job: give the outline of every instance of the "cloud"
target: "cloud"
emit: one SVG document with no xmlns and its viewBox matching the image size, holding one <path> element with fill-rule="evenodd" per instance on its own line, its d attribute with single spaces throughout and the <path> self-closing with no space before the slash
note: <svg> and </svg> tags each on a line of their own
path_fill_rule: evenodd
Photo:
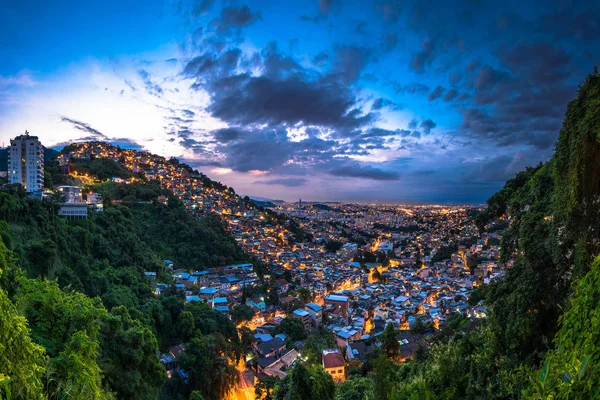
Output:
<svg viewBox="0 0 600 400">
<path fill-rule="evenodd" d="M 283 80 L 272 79 L 265 77 L 251 77 L 247 75 L 239 75 L 218 81 L 213 85 L 212 102 L 208 109 L 213 116 L 234 125 L 266 124 L 273 125 L 286 124 L 293 125 L 299 123 L 307 125 L 317 125 L 338 128 L 355 128 L 374 121 L 375 116 L 370 113 L 364 115 L 357 109 L 353 108 L 356 100 L 353 94 L 345 87 L 333 81 L 321 80 L 307 82 L 296 77 Z"/>
<path fill-rule="evenodd" d="M 288 187 L 297 187 L 305 185 L 309 181 L 304 178 L 274 178 L 276 179 L 264 180 L 254 181 L 253 184 L 272 185 L 278 185 Z"/>
<path fill-rule="evenodd" d="M 359 77 L 361 72 L 367 63 L 368 61 L 369 53 L 368 49 L 352 46 L 339 47 L 336 53 L 336 57 L 334 61 L 333 72 L 336 75 L 340 77 L 341 81 L 347 84 L 355 82 Z"/>
<path fill-rule="evenodd" d="M 386 171 L 370 166 L 362 166 L 357 163 L 354 163 L 334 168 L 328 171 L 329 174 L 334 176 L 343 177 L 360 178 L 382 181 L 399 180 L 399 174 L 394 171 Z"/>
<path fill-rule="evenodd" d="M 246 5 L 239 7 L 227 7 L 222 9 L 220 18 L 215 18 L 211 23 L 212 26 L 217 32 L 222 34 L 230 32 L 232 30 L 238 30 L 252 24 L 262 17 L 260 12 L 254 12 Z"/>
<path fill-rule="evenodd" d="M 93 128 L 87 123 L 63 116 L 60 117 L 61 122 L 66 122 L 76 129 L 89 135 L 68 141 L 55 144 L 55 147 L 63 147 L 74 142 L 95 141 L 105 141 L 117 146 L 138 150 L 142 150 L 144 147 L 132 139 L 126 138 L 111 138 L 104 134 L 98 130 Z"/>
<path fill-rule="evenodd" d="M 482 64 L 478 61 L 476 60 L 472 60 L 468 65 L 466 69 L 467 72 L 473 72 L 477 70 L 480 66 Z"/>
<path fill-rule="evenodd" d="M 331 8 L 333 1 L 334 0 L 319 0 L 319 9 L 322 15 L 328 15 L 331 9 Z"/>
<path fill-rule="evenodd" d="M 434 122 L 430 119 L 426 119 L 421 122 L 420 126 L 426 134 L 429 134 L 431 130 L 435 128 L 437 126 L 435 122 Z"/>
<path fill-rule="evenodd" d="M 445 102 L 449 102 L 455 99 L 458 95 L 458 91 L 455 89 L 450 89 L 450 90 L 446 92 L 443 99 Z"/>
<path fill-rule="evenodd" d="M 440 98 L 445 90 L 443 87 L 438 85 L 429 95 L 428 98 L 429 101 L 432 101 L 436 99 Z"/>
<path fill-rule="evenodd" d="M 422 50 L 414 54 L 411 59 L 410 66 L 412 69 L 418 73 L 423 73 L 426 67 L 430 65 L 433 59 L 433 53 L 435 44 L 431 39 L 426 39 L 421 43 Z"/>
<path fill-rule="evenodd" d="M 212 7 L 214 3 L 214 0 L 196 0 L 192 7 L 192 15 L 195 17 L 206 15 L 208 12 Z"/>
<path fill-rule="evenodd" d="M 490 66 L 485 66 L 480 69 L 475 81 L 475 85 L 477 90 L 488 90 L 493 88 L 501 82 L 509 78 L 509 73 L 501 70 L 495 69 Z"/>
<path fill-rule="evenodd" d="M 91 127 L 89 124 L 76 120 L 62 116 L 61 117 L 61 121 L 66 122 L 72 125 L 76 129 L 81 131 L 93 135 L 91 136 L 96 138 L 93 140 L 106 140 L 109 138 L 99 131 Z"/>
<path fill-rule="evenodd" d="M 312 59 L 313 63 L 317 64 L 321 64 L 325 62 L 329 59 L 329 55 L 327 52 L 323 51 L 314 55 Z"/>
<path fill-rule="evenodd" d="M 389 108 L 393 110 L 398 110 L 402 109 L 402 106 L 388 99 L 384 98 L 379 98 L 375 100 L 374 101 L 371 107 L 371 110 L 378 111 L 384 108 Z"/>
<path fill-rule="evenodd" d="M 242 135 L 241 130 L 234 128 L 224 128 L 213 132 L 213 136 L 216 141 L 221 143 L 225 143 L 239 139 Z"/>
<path fill-rule="evenodd" d="M 413 94 L 423 94 L 429 92 L 430 89 L 427 85 L 420 83 L 404 84 L 404 85 L 397 83 L 393 83 L 392 86 L 397 93 L 402 93 L 402 94 L 406 93 Z"/>
<path fill-rule="evenodd" d="M 13 86 L 32 87 L 36 85 L 37 83 L 33 78 L 29 72 L 25 71 L 21 71 L 21 72 L 15 75 L 9 76 L 4 76 L 0 75 L 0 87 L 5 86 Z"/>
<path fill-rule="evenodd" d="M 397 33 L 385 33 L 383 37 L 383 45 L 384 51 L 390 51 L 394 49 L 397 45 L 398 41 L 398 37 Z"/>
</svg>

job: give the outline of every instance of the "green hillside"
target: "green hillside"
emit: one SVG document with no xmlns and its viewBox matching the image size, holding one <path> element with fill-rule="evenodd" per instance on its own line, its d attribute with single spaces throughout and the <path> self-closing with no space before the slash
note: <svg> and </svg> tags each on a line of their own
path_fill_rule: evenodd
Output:
<svg viewBox="0 0 600 400">
<path fill-rule="evenodd" d="M 166 205 L 156 201 L 158 194 L 168 194 L 151 182 L 120 186 L 96 187 L 100 190 L 126 193 L 128 203 L 107 203 L 104 212 L 92 213 L 87 220 L 69 221 L 56 216 L 57 205 L 53 199 L 33 200 L 26 198 L 23 192 L 10 187 L 0 192 L 0 299 L 3 311 L 0 329 L 0 372 L 12 380 L 7 386 L 14 399 L 54 398 L 91 399 L 136 399 L 187 398 L 187 391 L 201 386 L 205 395 L 216 398 L 235 378 L 223 356 L 233 359 L 239 356 L 240 346 L 236 328 L 230 320 L 202 304 L 184 305 L 182 292 L 171 291 L 157 297 L 144 277 L 144 271 L 156 271 L 160 280 L 170 279 L 164 273 L 164 259 L 174 260 L 178 267 L 201 269 L 249 260 L 234 240 L 226 234 L 218 220 L 210 218 L 199 220 L 186 211 L 182 203 L 171 194 Z M 158 351 L 183 342 L 211 348 L 184 362 L 194 384 L 182 386 L 177 379 L 167 380 L 165 371 L 158 359 Z M 210 370 L 212 380 L 203 380 Z"/>
</svg>

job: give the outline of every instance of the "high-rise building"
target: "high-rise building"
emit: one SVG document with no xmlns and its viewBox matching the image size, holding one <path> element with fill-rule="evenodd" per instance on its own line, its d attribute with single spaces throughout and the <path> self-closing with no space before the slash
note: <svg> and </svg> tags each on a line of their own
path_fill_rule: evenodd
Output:
<svg viewBox="0 0 600 400">
<path fill-rule="evenodd" d="M 44 150 L 41 143 L 36 136 L 30 136 L 27 130 L 24 134 L 18 136 L 10 141 L 11 144 L 8 150 L 8 182 L 12 184 L 20 183 L 27 192 L 37 192 L 43 190 L 44 180 Z"/>
</svg>

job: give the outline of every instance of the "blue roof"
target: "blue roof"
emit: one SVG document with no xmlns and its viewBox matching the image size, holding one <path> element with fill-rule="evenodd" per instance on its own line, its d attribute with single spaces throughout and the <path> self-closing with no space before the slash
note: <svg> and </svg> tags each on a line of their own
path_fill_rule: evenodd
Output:
<svg viewBox="0 0 600 400">
<path fill-rule="evenodd" d="M 200 294 L 213 294 L 217 292 L 218 292 L 218 290 L 214 288 L 206 287 L 205 288 L 201 288 L 199 291 Z"/>
<path fill-rule="evenodd" d="M 220 298 L 214 298 L 213 301 L 215 304 L 218 303 L 227 303 L 227 298 L 223 297 L 218 297 Z"/>
<path fill-rule="evenodd" d="M 222 312 L 229 312 L 229 308 L 226 306 L 217 306 L 213 308 L 214 310 Z"/>
<path fill-rule="evenodd" d="M 347 296 L 335 295 L 330 294 L 325 297 L 325 300 L 342 302 L 346 302 L 348 301 L 348 297 Z"/>
<path fill-rule="evenodd" d="M 305 305 L 305 306 L 313 310 L 314 311 L 321 311 L 322 309 L 322 308 L 319 304 L 313 303 L 309 303 Z"/>
<path fill-rule="evenodd" d="M 300 309 L 298 309 L 293 312 L 293 314 L 294 314 L 301 317 L 309 316 L 310 315 L 307 311 Z"/>
<path fill-rule="evenodd" d="M 191 296 L 186 296 L 186 302 L 199 301 L 200 301 L 200 300 L 199 296 L 193 295 Z"/>
</svg>

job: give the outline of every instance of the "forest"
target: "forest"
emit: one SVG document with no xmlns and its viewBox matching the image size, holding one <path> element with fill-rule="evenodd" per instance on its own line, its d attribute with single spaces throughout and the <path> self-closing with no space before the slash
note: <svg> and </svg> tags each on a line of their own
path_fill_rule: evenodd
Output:
<svg viewBox="0 0 600 400">
<path fill-rule="evenodd" d="M 178 267 L 200 269 L 249 260 L 234 240 L 226 234 L 219 219 L 208 217 L 200 220 L 188 212 L 178 199 L 170 194 L 167 205 L 155 201 L 158 194 L 167 194 L 154 183 L 142 182 L 130 185 L 102 184 L 92 189 L 116 200 L 129 199 L 127 203 L 107 203 L 104 212 L 92 213 L 84 220 L 66 220 L 56 216 L 57 208 L 56 199 L 32 200 L 17 186 L 6 186 L 0 193 L 0 301 L 3 312 L 0 327 L 0 393 L 15 399 L 159 399 L 187 399 L 192 389 L 206 398 L 217 399 L 233 384 L 237 375 L 230 372 L 241 354 L 241 344 L 233 322 L 203 304 L 184 304 L 183 293 L 173 290 L 156 297 L 143 273 L 151 270 L 164 277 L 164 259 L 178 260 Z M 167 380 L 165 369 L 159 362 L 159 352 L 179 343 L 189 344 L 182 362 L 191 377 L 187 386 L 178 378 Z"/>
</svg>

